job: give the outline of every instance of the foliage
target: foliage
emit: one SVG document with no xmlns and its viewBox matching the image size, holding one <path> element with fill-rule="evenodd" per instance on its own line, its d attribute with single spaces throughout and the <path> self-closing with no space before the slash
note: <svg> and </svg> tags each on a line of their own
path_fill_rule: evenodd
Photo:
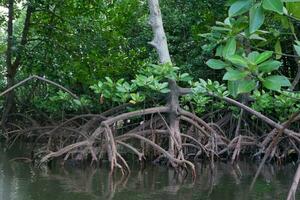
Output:
<svg viewBox="0 0 300 200">
<path fill-rule="evenodd" d="M 110 78 L 106 76 L 105 81 L 100 81 L 96 84 L 90 87 L 95 93 L 100 94 L 104 99 L 108 99 L 116 102 L 120 102 L 124 103 L 129 102 L 133 104 L 145 101 L 144 100 L 148 97 L 155 99 L 156 94 L 162 93 L 163 94 L 169 93 L 167 78 L 175 79 L 180 82 L 188 82 L 193 79 L 186 73 L 180 74 L 178 71 L 179 69 L 168 64 L 162 65 L 156 65 L 152 64 L 139 71 L 141 72 L 136 75 L 135 79 L 128 81 L 124 79 L 120 79 L 115 82 Z"/>
<path fill-rule="evenodd" d="M 297 63 L 293 57 L 287 57 L 281 54 L 300 55 L 299 28 L 299 17 L 296 11 L 300 3 L 276 0 L 229 0 L 210 0 L 206 1 L 196 0 L 166 0 L 160 2 L 170 51 L 175 68 L 167 65 L 153 65 L 157 59 L 152 47 L 146 43 L 152 39 L 152 34 L 148 22 L 147 2 L 136 0 L 114 1 L 90 1 L 84 2 L 73 0 L 62 3 L 58 0 L 40 1 L 33 0 L 18 4 L 15 9 L 14 34 L 14 40 L 16 44 L 20 41 L 27 4 L 35 8 L 31 21 L 29 38 L 22 58 L 21 67 L 17 75 L 17 80 L 21 80 L 33 74 L 43 76 L 61 84 L 83 97 L 83 104 L 94 112 L 99 112 L 110 107 L 126 102 L 136 103 L 143 102 L 151 104 L 166 98 L 169 91 L 167 82 L 168 78 L 176 79 L 180 85 L 193 88 L 194 94 L 182 97 L 181 102 L 184 107 L 191 103 L 197 114 L 202 114 L 209 110 L 224 108 L 225 104 L 212 103 L 213 99 L 198 93 L 212 92 L 221 96 L 231 95 L 236 98 L 241 94 L 255 93 L 268 94 L 271 98 L 276 99 L 279 92 L 289 87 L 297 72 Z M 76 101 L 69 96 L 50 87 L 43 86 L 38 90 L 31 90 L 33 85 L 16 90 L 19 107 L 23 98 L 29 105 L 53 115 L 62 110 L 69 113 L 78 112 L 82 109 Z M 0 88 L 4 89 L 5 77 L 6 23 L 5 12 L 1 16 L 0 69 Z M 253 106 L 263 112 L 269 112 L 267 107 L 259 106 L 254 101 Z M 1 5 L 6 6 L 5 2 L 1 0 Z M 13 46 L 16 51 L 19 46 Z"/>
<path fill-rule="evenodd" d="M 182 147 L 181 132 L 185 127 L 179 125 L 181 119 L 191 124 L 205 136 L 197 138 L 188 135 L 187 139 L 195 143 L 195 159 L 204 153 L 213 160 L 215 156 L 228 152 L 233 151 L 232 162 L 236 161 L 244 145 L 259 147 L 259 152 L 265 153 L 265 158 L 281 155 L 282 144 L 273 146 L 274 141 L 279 144 L 283 133 L 293 132 L 250 109 L 248 111 L 277 129 L 282 129 L 274 139 L 261 146 L 269 137 L 260 142 L 264 137 L 256 138 L 260 135 L 267 136 L 263 127 L 257 134 L 252 132 L 256 125 L 251 124 L 241 105 L 246 104 L 256 110 L 269 115 L 276 121 L 283 121 L 300 109 L 300 95 L 293 90 L 299 85 L 300 69 L 299 56 L 300 58 L 299 25 L 298 13 L 293 9 L 300 3 L 277 0 L 229 0 L 226 5 L 224 0 L 211 1 L 187 0 L 167 0 L 163 2 L 164 23 L 173 64 L 155 65 L 156 55 L 148 43 L 153 37 L 148 26 L 147 2 L 138 0 L 108 1 L 86 1 L 70 0 L 62 4 L 60 0 L 29 0 L 24 2 L 21 9 L 11 7 L 17 12 L 8 18 L 14 23 L 12 37 L 1 37 L 0 51 L 7 52 L 7 58 L 3 55 L 0 60 L 2 65 L 7 61 L 6 70 L 1 69 L 4 84 L 7 75 L 8 86 L 13 85 L 15 80 L 21 80 L 33 74 L 49 79 L 80 95 L 79 99 L 73 97 L 48 85 L 33 83 L 9 93 L 1 122 L 4 129 L 9 115 L 14 109 L 20 112 L 31 109 L 55 119 L 84 112 L 93 113 L 100 113 L 107 108 L 126 103 L 139 104 L 134 109 L 143 103 L 144 108 L 167 104 L 169 107 L 151 108 L 132 113 L 123 113 L 123 107 L 110 117 L 101 121 L 96 117 L 78 128 L 87 141 L 80 142 L 81 136 L 69 137 L 60 135 L 60 140 L 67 138 L 61 145 L 51 144 L 55 139 L 55 135 L 50 135 L 47 150 L 52 151 L 51 145 L 61 149 L 44 157 L 41 162 L 67 153 L 66 158 L 77 149 L 81 149 L 86 156 L 90 150 L 93 161 L 102 156 L 102 150 L 95 153 L 93 147 L 102 146 L 106 142 L 108 157 L 111 162 L 111 169 L 117 166 L 123 171 L 122 166 L 128 166 L 116 147 L 119 122 L 128 118 L 162 112 L 169 114 L 165 127 L 152 127 L 152 117 L 148 125 L 153 130 L 168 130 L 170 143 L 163 137 L 159 142 L 161 146 L 153 145 L 157 139 L 129 132 L 125 137 L 140 139 L 156 148 L 167 157 L 174 166 L 181 161 L 185 161 L 185 155 Z M 216 123 L 208 124 L 193 114 L 200 116 L 215 110 L 211 119 L 216 119 Z M 225 98 L 225 100 L 238 106 L 239 110 L 216 100 L 232 95 L 238 102 Z M 126 146 L 138 154 L 140 161 L 144 155 L 132 146 Z M 194 165 L 189 162 L 180 162 L 180 165 L 190 165 L 194 172 Z M 142 122 L 136 120 L 137 125 L 148 124 L 145 117 Z M 169 143 L 168 154 L 161 143 Z M 180 106 L 193 112 L 181 111 Z M 8 26 L 8 35 L 11 23 L 5 24 L 2 27 Z M 33 7 L 32 16 L 29 23 L 30 12 Z M 5 1 L 0 1 L 2 5 L 7 6 Z M 29 27 L 29 36 L 25 38 L 27 31 Z M 67 142 L 68 146 L 62 148 Z M 151 23 L 154 28 L 156 23 Z M 5 45 L 7 39 L 7 51 Z"/>
<path fill-rule="evenodd" d="M 55 118 L 58 113 L 78 113 L 83 111 L 87 112 L 86 111 L 85 109 L 89 109 L 92 107 L 93 103 L 89 96 L 83 95 L 78 99 L 74 99 L 71 95 L 65 92 L 59 90 L 58 92 L 55 88 L 50 88 L 46 86 L 47 87 L 43 87 L 44 90 L 46 89 L 48 93 L 46 96 L 38 95 L 34 95 L 33 98 L 27 100 L 30 101 L 34 106 L 34 108 L 48 114 L 52 117 Z M 22 89 L 18 92 L 21 93 L 26 93 L 27 91 L 26 89 Z M 37 89 L 36 90 L 36 94 L 43 93 L 43 91 L 37 91 L 41 89 L 43 89 L 41 88 Z"/>
<path fill-rule="evenodd" d="M 212 81 L 209 79 L 206 81 L 202 79 L 198 79 L 200 80 L 195 82 L 190 82 L 191 85 L 190 85 L 193 89 L 193 93 L 190 94 L 182 97 L 181 99 L 181 103 L 186 110 L 190 110 L 192 109 L 196 114 L 201 115 L 211 110 L 218 110 L 224 108 L 226 106 L 224 102 L 220 102 L 211 97 L 207 96 L 207 92 L 213 93 L 220 96 L 228 96 L 228 92 L 226 86 L 223 84 L 221 84 L 217 81 Z"/>
<path fill-rule="evenodd" d="M 164 26 L 167 34 L 169 48 L 173 63 L 177 66 L 197 79 L 200 78 L 207 78 L 214 79 L 219 76 L 211 70 L 205 67 L 205 61 L 210 53 L 200 48 L 201 45 L 207 44 L 199 35 L 204 32 L 209 31 L 211 26 L 217 21 L 222 19 L 226 13 L 226 5 L 227 0 L 188 0 L 190 1 L 182 0 L 165 0 L 160 2 L 161 8 L 163 15 Z"/>
<path fill-rule="evenodd" d="M 260 88 L 259 82 L 267 89 L 279 91 L 283 87 L 289 87 L 291 84 L 287 77 L 280 75 L 270 75 L 271 72 L 278 72 L 280 67 L 282 66 L 282 62 L 272 59 L 273 51 L 266 51 L 260 52 L 251 50 L 254 48 L 258 48 L 262 43 L 265 45 L 269 42 L 265 38 L 268 34 L 272 34 L 272 32 L 259 30 L 263 27 L 265 21 L 266 15 L 269 11 L 272 15 L 274 21 L 278 15 L 283 21 L 286 19 L 284 15 L 290 15 L 289 11 L 285 8 L 283 3 L 279 0 L 271 1 L 267 0 L 259 1 L 255 3 L 251 0 L 246 0 L 244 1 L 238 0 L 231 2 L 228 15 L 224 22 L 217 22 L 217 26 L 212 27 L 212 32 L 207 34 L 201 35 L 215 44 L 209 48 L 216 48 L 215 56 L 220 58 L 218 59 L 209 59 L 206 63 L 210 68 L 218 70 L 222 69 L 226 69 L 226 72 L 223 76 L 223 80 L 228 80 L 228 87 L 231 94 L 236 97 L 238 94 L 247 93 Z M 277 55 L 283 53 L 278 39 L 275 48 L 276 59 L 280 59 L 282 57 Z M 287 28 L 293 28 L 291 22 Z M 298 46 L 293 45 L 297 52 Z"/>
<path fill-rule="evenodd" d="M 255 100 L 253 104 L 252 103 L 252 108 L 260 112 L 262 112 L 270 116 L 274 116 L 277 120 L 284 121 L 288 119 L 288 117 L 297 112 L 300 108 L 300 94 L 286 91 L 282 92 L 278 94 L 274 93 L 269 93 L 264 91 L 260 92 L 259 91 L 255 91 L 251 97 Z"/>
<path fill-rule="evenodd" d="M 223 75 L 223 80 L 227 80 L 232 95 L 235 96 L 238 94 L 250 92 L 259 87 L 258 83 L 261 82 L 264 87 L 271 90 L 280 90 L 284 86 L 289 86 L 291 85 L 288 79 L 284 76 L 272 75 L 268 75 L 273 71 L 277 71 L 282 64 L 281 62 L 274 60 L 270 59 L 273 53 L 274 52 L 268 51 L 261 53 L 254 51 L 247 55 L 241 55 L 235 54 L 236 44 L 234 39 L 228 41 L 222 52 L 225 63 L 221 60 L 211 59 L 207 61 L 207 65 L 213 69 L 223 69 L 225 68 L 227 72 Z"/>
</svg>

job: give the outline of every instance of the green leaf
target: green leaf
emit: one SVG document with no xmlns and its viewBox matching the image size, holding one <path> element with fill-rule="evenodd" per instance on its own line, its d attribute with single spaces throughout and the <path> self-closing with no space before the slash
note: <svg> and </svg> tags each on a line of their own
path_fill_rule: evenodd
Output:
<svg viewBox="0 0 300 200">
<path fill-rule="evenodd" d="M 252 62 L 253 63 L 255 63 L 259 56 L 260 56 L 259 52 L 255 51 L 254 51 L 248 54 L 248 60 Z"/>
<path fill-rule="evenodd" d="M 297 53 L 299 57 L 300 55 L 300 45 L 294 45 L 295 50 Z"/>
<path fill-rule="evenodd" d="M 217 26 L 215 26 L 211 27 L 212 30 L 219 31 L 223 31 L 227 32 L 231 30 L 231 29 Z"/>
<path fill-rule="evenodd" d="M 180 81 L 187 82 L 191 81 L 194 79 L 187 73 L 182 73 L 184 74 L 180 74 L 179 79 Z"/>
<path fill-rule="evenodd" d="M 215 69 L 224 69 L 224 68 L 229 66 L 228 64 L 220 60 L 215 59 L 211 59 L 206 62 L 206 63 L 210 68 Z"/>
<path fill-rule="evenodd" d="M 270 76 L 266 78 L 265 79 L 263 82 L 263 86 L 268 89 L 277 91 L 281 89 L 281 87 L 286 87 L 284 86 L 288 87 L 292 85 L 291 84 L 289 80 L 284 76 L 274 75 L 275 76 Z"/>
<path fill-rule="evenodd" d="M 99 88 L 102 88 L 104 84 L 102 83 L 104 82 L 99 81 L 97 85 Z"/>
<path fill-rule="evenodd" d="M 226 72 L 223 77 L 223 80 L 235 81 L 238 80 L 245 78 L 248 74 L 248 72 L 236 70 L 231 69 L 233 70 L 231 70 Z"/>
<path fill-rule="evenodd" d="M 232 17 L 240 15 L 246 12 L 250 9 L 252 4 L 252 0 L 239 0 L 237 1 L 230 6 L 229 13 L 229 17 Z"/>
<path fill-rule="evenodd" d="M 215 56 L 223 57 L 222 56 L 222 54 L 224 47 L 223 45 L 219 45 L 221 46 L 217 46 L 219 47 L 217 48 Z"/>
<path fill-rule="evenodd" d="M 239 81 L 228 81 L 228 90 L 230 94 L 234 97 L 237 97 L 238 93 L 238 89 Z"/>
<path fill-rule="evenodd" d="M 76 105 L 81 106 L 82 106 L 82 104 L 80 100 L 76 99 L 73 100 Z"/>
<path fill-rule="evenodd" d="M 250 34 L 254 33 L 255 32 L 263 25 L 265 17 L 263 8 L 262 8 L 261 4 L 255 4 L 250 10 L 250 21 L 249 28 Z"/>
<path fill-rule="evenodd" d="M 287 16 L 282 16 L 280 17 L 281 23 L 284 29 L 288 29 L 290 26 L 289 20 Z"/>
<path fill-rule="evenodd" d="M 106 79 L 108 83 L 113 84 L 113 82 L 111 78 L 109 77 L 105 77 L 105 79 Z"/>
<path fill-rule="evenodd" d="M 224 48 L 223 49 L 223 57 L 226 58 L 229 56 L 234 55 L 236 51 L 236 42 L 235 38 L 230 38 L 227 42 Z"/>
<path fill-rule="evenodd" d="M 255 64 L 259 64 L 267 60 L 272 56 L 273 52 L 271 51 L 266 51 L 260 54 L 255 62 Z"/>
<path fill-rule="evenodd" d="M 167 88 L 163 88 L 165 89 L 160 90 L 160 92 L 166 94 L 164 93 L 169 93 L 170 91 L 171 90 Z"/>
<path fill-rule="evenodd" d="M 263 63 L 258 66 L 259 71 L 268 73 L 269 72 L 279 69 L 279 68 L 282 64 L 281 62 L 273 60 L 269 61 L 267 61 Z"/>
<path fill-rule="evenodd" d="M 124 86 L 118 85 L 116 88 L 118 92 L 120 92 L 125 93 L 126 91 L 127 90 L 123 87 Z"/>
<path fill-rule="evenodd" d="M 233 63 L 235 65 L 242 67 L 247 67 L 248 65 L 247 60 L 241 56 L 239 55 L 234 55 L 227 58 L 231 63 Z"/>
<path fill-rule="evenodd" d="M 299 13 L 300 7 L 300 0 L 291 0 L 287 1 L 284 2 L 287 2 L 286 5 L 289 15 L 293 16 L 294 17 L 299 19 L 300 21 L 300 11 Z"/>
<path fill-rule="evenodd" d="M 281 58 L 282 56 L 282 49 L 281 44 L 279 39 L 278 39 L 275 45 L 275 49 L 276 57 L 277 60 Z"/>
<path fill-rule="evenodd" d="M 243 80 L 239 82 L 238 85 L 238 94 L 244 93 L 248 93 L 255 89 L 256 85 L 256 84 L 255 80 Z"/>
<path fill-rule="evenodd" d="M 254 40 L 266 41 L 264 42 L 268 41 L 266 39 L 262 37 L 257 34 L 251 34 L 249 38 L 249 39 Z"/>
<path fill-rule="evenodd" d="M 130 100 L 129 103 L 134 104 L 138 103 L 137 102 L 133 100 Z"/>
<path fill-rule="evenodd" d="M 280 14 L 283 14 L 283 2 L 282 4 L 281 0 L 263 0 L 263 8 L 267 10 L 274 11 Z"/>
<path fill-rule="evenodd" d="M 6 45 L 0 44 L 0 53 L 4 53 L 5 52 L 7 48 L 6 49 Z"/>
</svg>

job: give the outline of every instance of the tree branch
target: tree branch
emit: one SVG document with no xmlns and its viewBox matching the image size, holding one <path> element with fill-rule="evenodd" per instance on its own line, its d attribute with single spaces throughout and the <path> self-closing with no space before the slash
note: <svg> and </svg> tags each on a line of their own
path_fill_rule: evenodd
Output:
<svg viewBox="0 0 300 200">
<path fill-rule="evenodd" d="M 44 78 L 34 75 L 32 76 L 31 76 L 23 80 L 11 87 L 7 89 L 1 93 L 0 92 L 0 97 L 13 90 L 29 81 L 33 79 L 35 79 L 46 82 L 47 83 L 55 86 L 70 94 L 73 98 L 78 99 L 80 98 L 78 97 L 73 93 L 72 92 L 61 85 L 52 81 L 48 80 L 49 79 Z"/>
<path fill-rule="evenodd" d="M 258 112 L 251 108 L 235 100 L 228 97 L 221 97 L 216 95 L 212 93 L 206 93 L 210 96 L 218 98 L 223 100 L 231 104 L 243 109 L 248 112 L 254 115 L 263 121 L 275 128 L 281 130 L 279 129 L 283 129 L 283 132 L 288 135 L 297 135 L 299 134 L 291 130 L 287 129 L 284 128 L 284 126 L 276 122 L 264 115 L 259 112 Z"/>
<path fill-rule="evenodd" d="M 28 41 L 28 37 L 30 25 L 31 16 L 33 12 L 34 8 L 29 4 L 27 8 L 26 15 L 24 23 L 23 32 L 22 30 L 22 35 L 20 43 L 20 48 L 17 55 L 15 60 L 12 65 L 12 69 L 15 74 L 17 70 L 20 65 L 21 61 L 21 59 L 24 48 Z"/>
</svg>

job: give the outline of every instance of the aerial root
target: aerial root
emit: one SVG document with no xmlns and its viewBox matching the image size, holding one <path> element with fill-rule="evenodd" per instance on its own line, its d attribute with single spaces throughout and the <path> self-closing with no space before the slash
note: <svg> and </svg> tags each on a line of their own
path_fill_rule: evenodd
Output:
<svg viewBox="0 0 300 200">
<path fill-rule="evenodd" d="M 193 177 L 195 176 L 195 166 L 189 159 L 196 161 L 200 158 L 209 158 L 212 166 L 215 160 L 221 157 L 225 153 L 231 156 L 231 163 L 237 161 L 242 150 L 249 147 L 258 150 L 257 152 L 264 153 L 266 157 L 271 158 L 277 155 L 279 151 L 277 145 L 278 141 L 285 139 L 285 141 L 296 142 L 296 146 L 300 139 L 297 133 L 284 132 L 284 129 L 280 130 L 274 129 L 270 134 L 257 138 L 253 134 L 243 135 L 241 133 L 237 136 L 231 139 L 227 135 L 218 125 L 212 122 L 208 123 L 203 120 L 194 114 L 184 110 L 180 109 L 178 119 L 180 126 L 179 132 L 173 129 L 167 121 L 165 117 L 169 111 L 169 107 L 156 107 L 119 114 L 110 117 L 101 115 L 88 114 L 75 117 L 65 121 L 57 126 L 35 127 L 28 129 L 18 129 L 8 134 L 16 136 L 10 139 L 14 141 L 19 137 L 23 135 L 33 136 L 36 144 L 42 139 L 49 143 L 41 155 L 45 155 L 40 159 L 40 163 L 44 163 L 54 158 L 65 156 L 65 159 L 74 158 L 79 158 L 84 159 L 82 155 L 90 155 L 93 163 L 103 159 L 103 155 L 107 155 L 110 165 L 111 172 L 118 168 L 124 174 L 129 174 L 130 170 L 129 166 L 121 151 L 125 148 L 136 155 L 139 161 L 147 160 L 148 155 L 153 156 L 152 152 L 155 152 L 155 158 L 166 158 L 171 166 L 178 170 L 182 169 L 190 171 Z M 167 151 L 169 140 L 173 141 L 174 151 Z M 124 127 L 117 127 L 120 121 L 126 122 Z M 280 131 L 286 133 L 284 137 L 278 136 Z M 98 127 L 91 128 L 89 124 L 98 124 Z M 130 119 L 132 119 L 130 123 L 126 123 Z M 274 145 L 274 138 L 277 138 Z M 90 121 L 94 119 L 96 123 Z M 145 151 L 146 144 L 148 150 Z M 47 130 L 46 134 L 43 130 Z"/>
<path fill-rule="evenodd" d="M 110 118 L 106 118 L 94 132 L 88 135 L 84 134 L 79 131 L 77 133 L 78 135 L 82 135 L 84 140 L 75 142 L 69 141 L 64 142 L 71 143 L 61 148 L 54 152 L 47 153 L 40 161 L 40 163 L 44 163 L 54 158 L 66 155 L 66 158 L 73 154 L 83 154 L 84 151 L 89 152 L 92 158 L 92 162 L 98 161 L 103 150 L 105 150 L 106 153 L 110 162 L 110 169 L 112 173 L 116 167 L 121 170 L 122 174 L 126 174 L 130 173 L 130 169 L 126 161 L 118 151 L 118 146 L 120 145 L 128 149 L 138 156 L 139 161 L 146 159 L 144 152 L 139 150 L 127 140 L 132 139 L 137 139 L 152 147 L 152 149 L 164 156 L 177 168 L 190 168 L 194 178 L 196 174 L 195 167 L 193 163 L 185 159 L 185 156 L 188 152 L 183 153 L 184 147 L 191 147 L 193 146 L 198 149 L 197 156 L 199 156 L 200 152 L 204 152 L 207 157 L 211 152 L 216 153 L 206 147 L 206 144 L 202 144 L 202 140 L 195 139 L 192 135 L 182 134 L 179 135 L 180 142 L 176 141 L 179 139 L 173 136 L 174 137 L 169 138 L 173 140 L 177 150 L 183 152 L 175 156 L 156 143 L 155 139 L 150 139 L 154 137 L 164 139 L 170 137 L 168 124 L 161 123 L 157 126 L 162 129 L 153 129 L 153 124 L 148 121 L 145 122 L 144 130 L 136 131 L 142 128 L 135 128 L 121 135 L 115 135 L 113 127 L 114 123 L 119 121 L 138 116 L 158 113 L 163 113 L 168 111 L 166 107 L 159 107 L 157 108 L 152 108 L 141 111 L 136 111 L 115 116 Z M 202 135 L 206 138 L 209 133 L 209 126 L 200 120 L 200 122 L 203 124 L 199 125 L 199 120 L 195 120 L 188 117 L 182 117 L 185 121 L 190 122 L 200 131 L 207 134 Z M 65 125 L 76 119 L 77 118 L 73 118 L 66 121 L 62 124 L 49 131 L 45 134 L 37 138 L 44 137 L 50 137 L 54 132 L 53 130 L 57 131 L 66 129 Z M 98 117 L 103 119 L 101 115 L 83 115 L 80 117 Z M 151 116 L 151 122 L 157 123 L 157 117 L 152 118 Z M 185 138 L 190 142 L 182 144 L 182 138 Z M 70 130 L 76 133 L 76 128 Z M 103 149 L 103 144 L 103 140 L 106 148 Z M 49 142 L 53 142 L 50 139 Z"/>
<path fill-rule="evenodd" d="M 296 200 L 295 195 L 298 185 L 300 178 L 300 164 L 299 164 L 295 175 L 293 179 L 293 182 L 290 188 L 288 195 L 287 200 Z"/>
</svg>

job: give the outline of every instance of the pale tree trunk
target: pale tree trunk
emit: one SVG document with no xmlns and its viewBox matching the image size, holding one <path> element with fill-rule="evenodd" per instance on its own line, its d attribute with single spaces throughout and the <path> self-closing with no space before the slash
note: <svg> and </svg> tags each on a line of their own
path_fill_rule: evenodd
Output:
<svg viewBox="0 0 300 200">
<path fill-rule="evenodd" d="M 148 0 L 149 7 L 150 11 L 150 19 L 149 21 L 152 28 L 153 34 L 154 32 L 154 37 L 150 44 L 156 48 L 159 58 L 160 62 L 163 64 L 167 63 L 171 63 L 171 60 L 168 47 L 166 36 L 164 29 L 163 24 L 161 13 L 158 0 Z"/>
<path fill-rule="evenodd" d="M 169 114 L 169 130 L 170 134 L 169 141 L 169 153 L 175 157 L 179 159 L 184 159 L 183 154 L 181 148 L 181 140 L 179 124 L 179 116 L 178 112 L 180 107 L 179 104 L 180 89 L 177 84 L 175 80 L 170 79 L 168 82 L 170 91 L 168 105 L 170 109 Z M 164 30 L 162 18 L 158 0 L 148 0 L 149 7 L 150 11 L 150 23 L 154 36 L 153 40 L 149 43 L 156 48 L 159 58 L 160 64 L 172 64 L 169 52 L 165 31 Z"/>
</svg>

